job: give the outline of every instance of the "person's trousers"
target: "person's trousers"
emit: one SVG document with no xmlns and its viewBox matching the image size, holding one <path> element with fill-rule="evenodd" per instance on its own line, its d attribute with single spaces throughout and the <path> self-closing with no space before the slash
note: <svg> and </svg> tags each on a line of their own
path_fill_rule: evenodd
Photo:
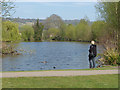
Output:
<svg viewBox="0 0 120 90">
<path fill-rule="evenodd" d="M 90 66 L 90 68 L 95 68 L 95 57 L 93 57 L 89 60 Z"/>
</svg>

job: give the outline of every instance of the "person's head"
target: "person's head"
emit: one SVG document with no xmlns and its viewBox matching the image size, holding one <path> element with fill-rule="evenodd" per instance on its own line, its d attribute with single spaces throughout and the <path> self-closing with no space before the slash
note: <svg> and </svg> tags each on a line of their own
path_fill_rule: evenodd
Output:
<svg viewBox="0 0 120 90">
<path fill-rule="evenodd" d="M 92 43 L 94 46 L 95 42 L 96 41 L 91 41 L 91 45 Z"/>
</svg>

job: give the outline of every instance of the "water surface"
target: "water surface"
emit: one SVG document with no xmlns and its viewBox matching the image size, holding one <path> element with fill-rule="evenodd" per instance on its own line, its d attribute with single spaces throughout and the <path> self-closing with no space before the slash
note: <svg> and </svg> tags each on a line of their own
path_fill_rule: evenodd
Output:
<svg viewBox="0 0 120 90">
<path fill-rule="evenodd" d="M 22 55 L 12 56 L 7 56 L 3 57 L 2 62 L 2 67 L 3 71 L 21 71 L 38 70 L 50 70 L 55 69 L 53 68 L 54 66 L 56 70 L 57 69 L 85 69 L 89 68 L 88 55 L 88 50 L 90 45 L 89 43 L 71 42 L 22 42 L 18 44 L 17 48 L 25 51 L 22 51 Z M 98 53 L 101 49 L 98 45 Z M 40 63 L 43 62 L 45 61 L 48 63 Z"/>
</svg>

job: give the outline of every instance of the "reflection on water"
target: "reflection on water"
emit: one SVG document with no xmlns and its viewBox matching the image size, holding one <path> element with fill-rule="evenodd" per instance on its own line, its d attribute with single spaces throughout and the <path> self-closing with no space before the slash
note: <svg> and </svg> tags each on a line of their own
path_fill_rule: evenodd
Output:
<svg viewBox="0 0 120 90">
<path fill-rule="evenodd" d="M 14 56 L 9 56 L 3 57 L 2 63 L 3 71 L 21 71 L 38 70 L 44 70 L 61 69 L 85 69 L 89 68 L 88 55 L 89 43 L 71 42 L 20 42 L 17 48 L 23 53 L 22 55 Z M 99 46 L 98 49 L 98 53 L 100 49 L 100 47 Z M 24 52 L 22 51 L 23 49 L 24 51 Z"/>
</svg>

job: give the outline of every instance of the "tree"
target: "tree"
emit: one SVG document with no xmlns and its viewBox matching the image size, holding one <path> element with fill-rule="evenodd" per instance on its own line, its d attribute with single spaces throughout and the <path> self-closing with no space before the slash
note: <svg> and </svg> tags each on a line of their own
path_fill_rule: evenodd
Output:
<svg viewBox="0 0 120 90">
<path fill-rule="evenodd" d="M 48 30 L 43 30 L 43 32 L 42 39 L 45 40 L 49 39 L 49 35 Z"/>
<path fill-rule="evenodd" d="M 99 40 L 103 37 L 106 38 L 104 36 L 106 33 L 105 29 L 106 31 L 106 23 L 103 21 L 97 21 L 93 22 L 93 23 L 91 27 L 91 29 L 92 35 L 91 33 L 92 38 L 91 36 L 92 40 L 99 41 L 101 41 Z"/>
<path fill-rule="evenodd" d="M 65 32 L 65 37 L 66 39 L 72 41 L 70 40 L 75 40 L 75 26 L 74 26 L 71 24 L 69 24 L 66 29 Z"/>
<path fill-rule="evenodd" d="M 60 19 L 62 18 L 58 16 L 54 14 L 52 15 L 45 20 L 45 25 L 44 23 L 45 28 L 44 26 L 45 30 L 48 30 L 50 28 L 60 28 L 63 23 L 64 23 L 62 19 Z"/>
<path fill-rule="evenodd" d="M 60 31 L 59 33 L 60 30 L 56 28 L 50 28 L 48 31 L 49 38 L 53 39 L 54 38 L 58 36 L 59 36 Z"/>
<path fill-rule="evenodd" d="M 60 34 L 61 40 L 64 40 L 65 38 L 65 33 L 66 27 L 67 27 L 65 23 L 62 23 L 60 27 Z"/>
<path fill-rule="evenodd" d="M 33 26 L 27 25 L 23 25 L 20 29 L 21 34 L 21 38 L 25 41 L 33 41 L 34 39 L 34 31 L 32 27 Z"/>
<path fill-rule="evenodd" d="M 2 22 L 2 41 L 16 41 L 21 39 L 20 36 L 19 29 L 18 28 L 18 24 L 8 21 L 4 21 L 6 22 Z"/>
<path fill-rule="evenodd" d="M 119 36 L 118 34 L 119 30 L 119 19 L 120 15 L 119 17 L 119 12 L 120 8 L 119 10 L 120 4 L 120 2 L 99 2 L 96 6 L 96 8 L 98 11 L 102 19 L 106 21 L 105 22 L 108 24 L 108 29 L 107 29 L 109 33 L 110 36 L 111 34 L 111 36 L 110 40 L 107 41 L 110 41 L 109 44 L 110 42 L 111 44 L 111 40 L 114 40 L 112 42 L 115 48 L 116 46 L 117 50 L 119 45 L 118 43 L 119 39 L 118 35 Z"/>
<path fill-rule="evenodd" d="M 42 23 L 39 23 L 39 19 L 37 19 L 37 22 L 33 25 L 34 31 L 34 37 L 35 41 L 41 41 L 42 39 L 42 34 L 44 26 Z"/>
<path fill-rule="evenodd" d="M 91 40 L 91 30 L 89 24 L 88 26 L 88 22 L 84 19 L 81 19 L 79 24 L 77 24 L 76 29 L 76 40 L 86 40 L 84 41 L 88 40 Z"/>
<path fill-rule="evenodd" d="M 2 13 L 2 17 L 6 17 L 5 18 L 10 16 L 15 13 L 15 6 L 14 2 L 10 1 L 12 0 L 6 0 L 8 1 L 4 0 L 3 0 L 1 1 L 0 2 L 0 6 L 2 6 L 2 12 L 0 14 Z"/>
</svg>

